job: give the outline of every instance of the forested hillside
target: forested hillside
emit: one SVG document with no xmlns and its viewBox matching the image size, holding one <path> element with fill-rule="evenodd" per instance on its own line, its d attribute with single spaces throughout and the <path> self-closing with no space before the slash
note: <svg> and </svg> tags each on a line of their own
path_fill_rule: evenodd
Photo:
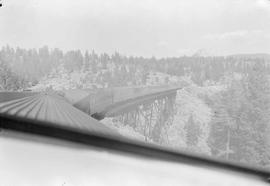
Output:
<svg viewBox="0 0 270 186">
<path fill-rule="evenodd" d="M 102 86 L 121 86 L 145 84 L 148 76 L 150 72 L 160 72 L 174 76 L 188 76 L 196 84 L 201 86 L 205 84 L 214 84 L 223 81 L 234 73 L 234 75 L 246 75 L 253 67 L 254 63 L 260 63 L 269 73 L 270 69 L 269 61 L 270 59 L 269 55 L 238 55 L 223 57 L 225 56 L 218 57 L 186 56 L 170 58 L 164 58 L 156 59 L 155 57 L 149 58 L 129 56 L 122 55 L 116 52 L 111 55 L 104 53 L 98 55 L 95 51 L 85 52 L 78 50 L 64 52 L 59 49 L 50 49 L 46 46 L 38 49 L 31 49 L 13 48 L 6 46 L 1 49 L 0 54 L 1 66 L 7 66 L 13 73 L 35 85 L 44 77 L 53 76 L 57 73 L 57 69 L 62 65 L 62 70 L 68 73 L 77 72 L 91 72 L 90 76 L 95 74 L 96 76 L 94 81 L 103 84 Z"/>
<path fill-rule="evenodd" d="M 39 49 L 30 49 L 12 48 L 7 46 L 0 50 L 0 91 L 11 91 L 27 89 L 39 91 L 49 88 L 57 90 L 80 88 L 100 88 L 126 86 L 145 86 L 175 83 L 182 83 L 183 89 L 178 91 L 176 99 L 176 111 L 172 125 L 168 129 L 168 138 L 165 144 L 173 148 L 192 151 L 235 161 L 252 163 L 269 166 L 270 162 L 270 84 L 269 80 L 270 70 L 270 57 L 266 54 L 222 56 L 218 57 L 186 56 L 170 58 L 147 58 L 122 55 L 116 52 L 112 55 L 104 53 L 99 55 L 93 51 L 84 52 L 77 50 L 64 52 L 59 49 L 50 49 L 46 46 Z M 102 122 L 109 126 L 116 128 L 124 135 L 129 135 L 144 141 L 145 136 L 137 130 L 120 122 L 115 118 L 108 118 Z"/>
</svg>

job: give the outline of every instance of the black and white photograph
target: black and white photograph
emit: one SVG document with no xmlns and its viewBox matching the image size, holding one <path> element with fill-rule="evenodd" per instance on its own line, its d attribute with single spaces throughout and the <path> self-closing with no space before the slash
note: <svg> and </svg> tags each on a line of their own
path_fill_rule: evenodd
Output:
<svg viewBox="0 0 270 186">
<path fill-rule="evenodd" d="M 0 0 L 0 186 L 250 186 L 270 186 L 270 0 L 18 0 Z"/>
</svg>

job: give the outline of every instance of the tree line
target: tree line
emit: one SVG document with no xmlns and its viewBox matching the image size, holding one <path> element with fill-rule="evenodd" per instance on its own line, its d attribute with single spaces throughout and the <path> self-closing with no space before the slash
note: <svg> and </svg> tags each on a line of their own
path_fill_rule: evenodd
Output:
<svg viewBox="0 0 270 186">
<path fill-rule="evenodd" d="M 234 72 L 246 75 L 255 63 L 260 63 L 265 69 L 270 70 L 269 62 L 269 58 L 261 57 L 250 58 L 246 57 L 223 56 L 217 57 L 187 56 L 164 58 L 160 58 L 158 59 L 154 57 L 150 58 L 129 56 L 122 55 L 117 52 L 111 55 L 104 53 L 98 54 L 94 51 L 87 51 L 83 52 L 79 50 L 75 50 L 64 52 L 58 48 L 50 49 L 46 46 L 38 49 L 31 49 L 13 48 L 9 46 L 4 46 L 0 51 L 0 56 L 1 66 L 7 66 L 5 68 L 9 68 L 12 73 L 28 82 L 29 86 L 35 84 L 43 77 L 60 64 L 63 64 L 66 69 L 71 72 L 78 70 L 88 71 L 94 74 L 107 69 L 114 68 L 114 74 L 110 73 L 103 73 L 101 77 L 96 81 L 107 82 L 111 86 L 127 86 L 130 81 L 132 85 L 141 84 L 145 84 L 150 71 L 155 71 L 178 76 L 189 76 L 197 85 L 203 85 L 206 81 L 214 83 L 222 80 L 226 74 Z M 140 82 L 134 79 L 140 77 Z M 14 90 L 19 88 L 13 87 Z"/>
</svg>

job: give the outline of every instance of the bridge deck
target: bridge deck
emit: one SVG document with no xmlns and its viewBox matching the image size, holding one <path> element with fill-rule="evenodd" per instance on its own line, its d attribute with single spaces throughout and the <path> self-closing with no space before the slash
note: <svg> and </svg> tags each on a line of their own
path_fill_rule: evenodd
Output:
<svg viewBox="0 0 270 186">
<path fill-rule="evenodd" d="M 182 87 L 178 86 L 153 86 L 151 87 L 124 87 L 103 89 L 99 89 L 95 91 L 91 90 L 70 90 L 64 92 L 66 98 L 77 108 L 90 115 L 91 115 L 97 119 L 102 119 L 107 116 L 114 116 L 125 110 L 135 106 L 146 102 L 153 101 L 154 99 L 175 93 L 175 92 Z"/>
</svg>

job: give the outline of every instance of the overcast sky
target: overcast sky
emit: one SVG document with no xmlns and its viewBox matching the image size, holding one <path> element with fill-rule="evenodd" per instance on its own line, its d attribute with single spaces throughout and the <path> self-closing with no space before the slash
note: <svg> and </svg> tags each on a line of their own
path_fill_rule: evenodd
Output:
<svg viewBox="0 0 270 186">
<path fill-rule="evenodd" d="M 74 49 L 89 50 L 93 49 L 99 53 L 104 52 L 112 53 L 116 51 L 126 55 L 163 57 L 170 56 L 190 55 L 198 51 L 212 55 L 224 55 L 236 53 L 270 53 L 270 0 L 18 0 L 1 0 L 4 6 L 0 8 L 0 45 L 2 46 L 7 44 L 14 47 L 18 46 L 28 48 L 33 48 L 47 45 L 51 48 L 57 47 L 64 50 Z"/>
</svg>

